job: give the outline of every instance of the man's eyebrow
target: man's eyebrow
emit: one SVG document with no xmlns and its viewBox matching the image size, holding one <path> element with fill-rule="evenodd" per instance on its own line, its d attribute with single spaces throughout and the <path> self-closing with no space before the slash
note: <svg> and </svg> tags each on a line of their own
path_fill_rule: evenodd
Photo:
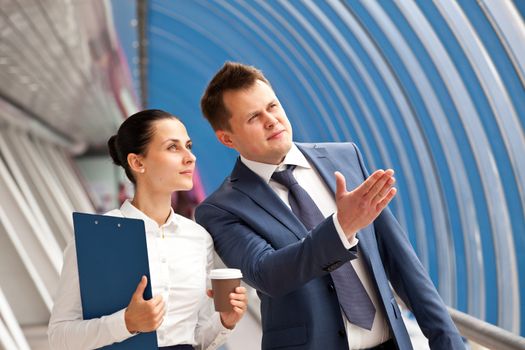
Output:
<svg viewBox="0 0 525 350">
<path fill-rule="evenodd" d="M 248 118 L 254 115 L 255 115 L 261 111 L 261 109 L 258 109 L 247 113 L 246 116 Z M 273 99 L 266 104 L 266 107 L 270 106 L 270 105 L 278 102 L 278 99 L 276 98 L 274 99 Z"/>
<path fill-rule="evenodd" d="M 256 110 L 254 110 L 250 112 L 247 113 L 246 116 L 248 118 L 254 115 L 255 115 L 260 112 L 260 109 Z"/>
</svg>

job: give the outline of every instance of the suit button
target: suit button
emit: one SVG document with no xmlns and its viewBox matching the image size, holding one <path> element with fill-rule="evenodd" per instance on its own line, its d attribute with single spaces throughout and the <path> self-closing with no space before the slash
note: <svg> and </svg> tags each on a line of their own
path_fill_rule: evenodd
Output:
<svg viewBox="0 0 525 350">
<path fill-rule="evenodd" d="M 339 330 L 338 333 L 339 336 L 342 337 L 346 337 L 346 334 L 344 330 Z"/>
</svg>

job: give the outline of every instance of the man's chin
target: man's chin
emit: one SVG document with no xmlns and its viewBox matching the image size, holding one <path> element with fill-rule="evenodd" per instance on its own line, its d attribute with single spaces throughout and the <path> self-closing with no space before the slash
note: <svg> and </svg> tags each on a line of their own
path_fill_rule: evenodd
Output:
<svg viewBox="0 0 525 350">
<path fill-rule="evenodd" d="M 280 159 L 279 163 L 282 162 L 290 150 L 292 146 L 292 144 L 290 141 L 289 143 L 284 145 L 275 151 L 275 159 Z"/>
<path fill-rule="evenodd" d="M 293 144 L 291 140 L 287 140 L 284 144 L 283 142 L 282 149 L 285 156 L 290 150 L 292 148 L 292 144 Z"/>
</svg>

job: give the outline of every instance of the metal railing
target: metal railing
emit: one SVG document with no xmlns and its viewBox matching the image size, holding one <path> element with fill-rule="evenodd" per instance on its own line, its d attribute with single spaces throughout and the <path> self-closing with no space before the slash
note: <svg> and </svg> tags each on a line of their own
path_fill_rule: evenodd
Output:
<svg viewBox="0 0 525 350">
<path fill-rule="evenodd" d="M 519 336 L 513 333 L 488 323 L 469 315 L 449 307 L 448 310 L 461 335 L 469 340 L 489 349 L 502 350 L 518 350 L 525 349 L 525 338 Z"/>
</svg>

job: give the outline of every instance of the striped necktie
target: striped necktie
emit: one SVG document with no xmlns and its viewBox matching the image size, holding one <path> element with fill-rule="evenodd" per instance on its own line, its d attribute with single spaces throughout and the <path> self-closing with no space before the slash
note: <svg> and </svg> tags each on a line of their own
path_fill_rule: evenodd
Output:
<svg viewBox="0 0 525 350">
<path fill-rule="evenodd" d="M 331 272 L 331 276 L 333 280 L 340 305 L 347 318 L 351 323 L 363 328 L 370 330 L 372 327 L 376 310 L 372 302 L 354 269 L 351 263 L 347 262 L 337 269 Z M 300 186 L 293 175 L 294 166 L 289 166 L 286 170 L 273 173 L 272 179 L 289 189 L 288 198 L 290 206 L 293 212 L 309 231 L 319 224 L 325 218 L 305 189 Z"/>
</svg>

